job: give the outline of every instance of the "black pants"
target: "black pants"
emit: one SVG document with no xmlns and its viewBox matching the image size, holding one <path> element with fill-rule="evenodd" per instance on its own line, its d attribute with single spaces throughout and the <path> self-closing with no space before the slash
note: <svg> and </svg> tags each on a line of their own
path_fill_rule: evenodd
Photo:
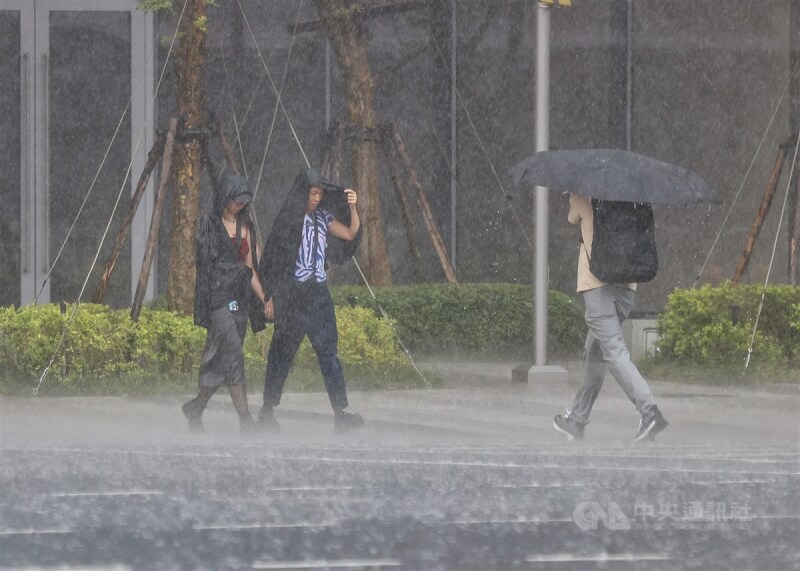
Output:
<svg viewBox="0 0 800 571">
<path fill-rule="evenodd" d="M 346 387 L 338 352 L 338 335 L 333 302 L 326 283 L 307 282 L 303 284 L 293 282 L 280 288 L 273 297 L 275 316 L 275 328 L 268 355 L 264 393 L 264 406 L 275 406 L 279 404 L 287 376 L 296 353 L 303 338 L 307 335 L 318 358 L 326 390 L 334 410 L 341 410 L 347 407 Z"/>
</svg>

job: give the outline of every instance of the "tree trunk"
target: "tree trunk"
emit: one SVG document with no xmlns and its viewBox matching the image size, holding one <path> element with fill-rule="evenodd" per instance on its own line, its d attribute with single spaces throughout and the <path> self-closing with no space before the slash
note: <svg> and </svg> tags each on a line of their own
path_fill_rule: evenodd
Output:
<svg viewBox="0 0 800 571">
<path fill-rule="evenodd" d="M 790 72 L 789 83 L 789 132 L 793 135 L 800 133 L 800 76 L 796 73 L 800 65 L 800 4 L 793 1 L 790 5 L 790 49 L 789 68 Z M 800 167 L 795 167 L 795 191 L 790 195 L 789 206 L 788 251 L 788 284 L 797 286 L 800 275 L 798 269 L 798 258 L 800 247 Z"/>
<path fill-rule="evenodd" d="M 318 11 L 337 56 L 338 62 L 344 78 L 348 117 L 355 135 L 352 145 L 352 163 L 355 187 L 359 192 L 359 204 L 364 232 L 359 257 L 369 282 L 374 285 L 391 285 L 392 279 L 385 242 L 378 186 L 378 126 L 375 108 L 375 85 L 367 57 L 368 39 L 367 24 L 362 15 L 363 4 L 354 0 L 317 0 Z"/>
<path fill-rule="evenodd" d="M 202 146 L 198 139 L 185 138 L 176 143 L 174 159 L 174 197 L 170 237 L 167 288 L 168 308 L 190 315 L 193 309 L 195 278 L 195 238 L 200 210 L 200 185 L 202 165 Z M 207 0 L 187 0 L 186 10 L 180 28 L 180 44 L 175 55 L 177 113 L 183 120 L 181 127 L 183 131 L 204 127 L 206 119 L 205 104 L 205 68 L 206 56 L 205 41 L 206 37 L 205 20 L 207 13 Z"/>
</svg>

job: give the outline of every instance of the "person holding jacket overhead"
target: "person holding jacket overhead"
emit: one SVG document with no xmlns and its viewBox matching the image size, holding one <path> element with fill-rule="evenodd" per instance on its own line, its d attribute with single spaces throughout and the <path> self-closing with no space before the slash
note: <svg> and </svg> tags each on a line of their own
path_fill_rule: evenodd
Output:
<svg viewBox="0 0 800 571">
<path fill-rule="evenodd" d="M 312 168 L 297 176 L 265 244 L 265 254 L 259 267 L 265 289 L 266 313 L 275 323 L 274 333 L 268 353 L 262 409 L 259 413 L 258 424 L 264 431 L 278 431 L 279 427 L 273 409 L 279 405 L 285 382 L 293 360 L 303 338 L 307 335 L 319 361 L 324 383 L 334 414 L 334 431 L 346 431 L 360 428 L 365 422 L 361 415 L 347 411 L 348 403 L 345 381 L 338 353 L 338 332 L 333 302 L 328 287 L 326 267 L 328 262 L 342 263 L 353 255 L 360 241 L 361 231 L 356 192 L 333 184 Z"/>
</svg>

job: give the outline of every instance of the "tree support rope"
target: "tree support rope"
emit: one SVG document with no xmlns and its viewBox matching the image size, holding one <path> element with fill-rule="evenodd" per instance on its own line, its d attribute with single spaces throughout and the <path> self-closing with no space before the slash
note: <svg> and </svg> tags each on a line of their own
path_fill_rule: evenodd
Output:
<svg viewBox="0 0 800 571">
<path fill-rule="evenodd" d="M 115 203 L 94 257 L 75 304 L 71 313 L 63 327 L 61 335 L 52 355 L 39 380 L 37 385 L 32 391 L 35 397 L 38 393 L 58 355 L 61 351 L 66 335 L 79 307 L 88 282 L 96 264 L 104 242 L 107 236 L 130 174 L 131 169 L 147 126 L 143 125 L 124 178 Z M 168 64 L 171 56 L 188 0 L 184 0 L 183 8 L 180 14 L 175 32 L 172 37 L 168 53 L 153 95 L 152 104 L 154 104 L 157 96 Z"/>
</svg>

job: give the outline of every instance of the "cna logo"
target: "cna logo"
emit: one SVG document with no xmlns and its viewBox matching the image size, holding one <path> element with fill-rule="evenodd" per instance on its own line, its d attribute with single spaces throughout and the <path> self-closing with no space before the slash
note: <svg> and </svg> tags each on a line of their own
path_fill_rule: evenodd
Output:
<svg viewBox="0 0 800 571">
<path fill-rule="evenodd" d="M 612 501 L 608 501 L 606 507 L 596 501 L 589 501 L 578 504 L 573 513 L 573 521 L 582 531 L 597 530 L 599 522 L 603 523 L 608 530 L 631 530 L 631 525 L 630 521 L 620 508 L 618 504 Z"/>
</svg>

